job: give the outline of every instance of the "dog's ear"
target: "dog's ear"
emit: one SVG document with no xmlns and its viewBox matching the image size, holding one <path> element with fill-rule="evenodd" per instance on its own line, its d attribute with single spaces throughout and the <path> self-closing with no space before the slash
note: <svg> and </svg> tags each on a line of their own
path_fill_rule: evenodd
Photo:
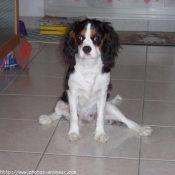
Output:
<svg viewBox="0 0 175 175">
<path fill-rule="evenodd" d="M 115 63 L 115 59 L 118 55 L 120 47 L 121 49 L 119 37 L 118 36 L 114 29 L 110 24 L 111 23 L 106 22 L 102 22 L 102 27 L 105 33 L 105 37 L 101 51 L 102 53 L 102 60 L 105 68 L 109 69 L 113 67 Z"/>
<path fill-rule="evenodd" d="M 75 54 L 78 53 L 78 47 L 76 43 L 75 34 L 77 28 L 78 28 L 79 23 L 78 21 L 73 23 L 72 23 L 65 37 L 65 39 L 63 45 L 63 50 L 62 48 L 63 57 L 64 61 L 71 66 L 74 66 L 75 64 Z"/>
</svg>

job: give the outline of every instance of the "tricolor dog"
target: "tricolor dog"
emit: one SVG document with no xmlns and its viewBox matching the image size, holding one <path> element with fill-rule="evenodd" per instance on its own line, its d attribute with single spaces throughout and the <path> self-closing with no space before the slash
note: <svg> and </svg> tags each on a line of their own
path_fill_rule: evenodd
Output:
<svg viewBox="0 0 175 175">
<path fill-rule="evenodd" d="M 141 126 L 125 117 L 116 106 L 116 104 L 121 97 L 117 96 L 113 99 L 109 100 L 109 90 L 111 89 L 110 78 L 110 72 L 115 63 L 115 60 L 118 54 L 120 47 L 119 39 L 117 34 L 109 22 L 103 22 L 93 19 L 86 19 L 86 20 L 74 22 L 71 26 L 65 38 L 63 49 L 63 59 L 69 66 L 66 77 L 66 83 L 65 90 L 57 103 L 53 113 L 49 115 L 41 115 L 39 118 L 39 123 L 44 125 L 49 124 L 53 121 L 62 117 L 64 117 L 70 121 L 70 127 L 66 138 L 71 141 L 77 141 L 80 137 L 78 120 L 82 120 L 88 122 L 90 122 L 95 119 L 96 121 L 96 125 L 94 137 L 95 141 L 104 143 L 109 139 L 105 133 L 104 126 L 105 120 L 113 120 L 122 122 L 128 126 L 131 129 L 137 132 L 142 136 L 150 136 L 152 131 L 150 127 Z"/>
</svg>

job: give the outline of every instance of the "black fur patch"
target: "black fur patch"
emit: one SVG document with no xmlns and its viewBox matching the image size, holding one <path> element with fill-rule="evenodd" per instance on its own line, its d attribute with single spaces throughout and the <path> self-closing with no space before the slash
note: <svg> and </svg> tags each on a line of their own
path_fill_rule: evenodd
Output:
<svg viewBox="0 0 175 175">
<path fill-rule="evenodd" d="M 112 84 L 110 82 L 108 85 L 108 91 L 107 89 L 108 92 L 112 90 Z M 110 95 L 111 94 L 107 93 L 107 97 L 106 101 L 109 99 Z"/>
<path fill-rule="evenodd" d="M 69 89 L 68 82 L 70 75 L 70 74 L 74 73 L 74 67 L 69 66 L 69 67 L 66 74 L 65 81 L 65 88 L 64 86 L 65 90 L 60 98 L 62 100 L 66 103 L 68 103 L 68 99 L 67 90 Z"/>
<path fill-rule="evenodd" d="M 69 67 L 66 74 L 65 83 L 65 90 L 68 90 L 69 89 L 68 82 L 70 75 L 70 74 L 74 73 L 75 70 L 74 67 L 69 66 Z"/>
<path fill-rule="evenodd" d="M 67 91 L 64 91 L 61 96 L 60 99 L 66 103 L 68 104 L 69 103 L 68 100 L 68 96 Z"/>
<path fill-rule="evenodd" d="M 108 67 L 103 66 L 102 69 L 102 73 L 108 73 L 112 70 Z"/>
</svg>

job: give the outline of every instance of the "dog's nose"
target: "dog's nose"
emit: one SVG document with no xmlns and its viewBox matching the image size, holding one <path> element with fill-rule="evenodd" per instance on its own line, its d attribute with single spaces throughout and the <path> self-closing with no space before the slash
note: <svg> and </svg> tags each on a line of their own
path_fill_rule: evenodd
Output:
<svg viewBox="0 0 175 175">
<path fill-rule="evenodd" d="M 89 46 L 84 46 L 83 49 L 84 53 L 88 54 L 89 52 L 90 54 L 91 48 L 90 46 Z"/>
</svg>

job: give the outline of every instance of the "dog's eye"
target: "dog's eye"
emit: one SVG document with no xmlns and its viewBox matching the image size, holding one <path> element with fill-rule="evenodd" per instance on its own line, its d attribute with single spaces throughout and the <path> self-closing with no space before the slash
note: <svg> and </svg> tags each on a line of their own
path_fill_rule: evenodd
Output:
<svg viewBox="0 0 175 175">
<path fill-rule="evenodd" d="M 100 37 L 98 36 L 94 36 L 93 39 L 94 42 L 96 42 L 100 40 Z"/>
<path fill-rule="evenodd" d="M 80 41 L 83 41 L 84 39 L 84 37 L 80 35 L 78 37 L 77 35 L 77 39 Z"/>
</svg>

